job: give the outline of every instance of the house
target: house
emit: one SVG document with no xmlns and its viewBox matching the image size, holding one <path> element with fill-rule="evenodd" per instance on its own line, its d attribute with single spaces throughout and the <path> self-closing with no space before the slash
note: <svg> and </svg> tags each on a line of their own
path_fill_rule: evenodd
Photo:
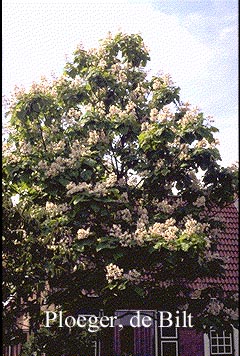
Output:
<svg viewBox="0 0 240 356">
<path fill-rule="evenodd" d="M 87 356 L 159 356 L 238 356 L 239 338 L 237 329 L 231 326 L 231 329 L 218 331 L 212 329 L 208 335 L 198 331 L 188 325 L 181 325 L 177 328 L 176 323 L 169 327 L 161 327 L 160 319 L 162 315 L 161 305 L 159 305 L 159 310 L 141 310 L 139 316 L 138 321 L 142 324 L 143 321 L 148 322 L 147 327 L 143 326 L 134 328 L 130 324 L 131 319 L 134 315 L 136 323 L 137 310 L 116 310 L 117 321 L 114 328 L 108 328 L 105 336 L 100 340 L 95 341 L 92 349 Z M 238 244 L 238 208 L 237 204 L 232 204 L 216 212 L 217 214 L 226 225 L 225 233 L 221 233 L 217 249 L 220 256 L 226 258 L 226 273 L 224 277 L 208 278 L 203 280 L 197 279 L 194 283 L 194 288 L 198 290 L 209 285 L 221 285 L 224 291 L 233 293 L 233 295 L 238 293 L 238 267 L 239 263 L 238 258 L 239 249 Z M 3 356 L 20 356 L 21 345 L 13 345 L 4 347 Z M 27 332 L 27 319 L 24 323 Z M 234 318 L 238 318 L 237 314 Z"/>
<path fill-rule="evenodd" d="M 120 310 L 115 312 L 124 328 L 115 327 L 112 335 L 108 335 L 108 339 L 96 346 L 95 356 L 123 355 L 144 356 L 238 356 L 239 342 L 239 330 L 233 327 L 229 330 L 225 330 L 217 331 L 213 329 L 210 331 L 210 335 L 202 332 L 197 332 L 193 327 L 160 327 L 159 319 L 161 315 L 161 310 L 141 310 L 141 319 L 146 315 L 150 317 L 152 322 L 150 327 L 145 327 L 133 328 L 130 324 L 130 320 L 133 315 L 136 315 L 137 311 L 131 310 Z M 220 256 L 226 258 L 226 273 L 224 277 L 208 278 L 204 280 L 197 279 L 194 284 L 194 288 L 198 290 L 210 285 L 221 285 L 224 291 L 237 295 L 239 286 L 238 277 L 239 259 L 238 261 L 239 247 L 238 233 L 239 229 L 238 205 L 237 202 L 222 209 L 216 210 L 216 213 L 226 225 L 225 233 L 221 233 L 217 249 Z M 234 316 L 237 320 L 238 315 Z M 114 348 L 114 353 L 111 352 Z"/>
</svg>

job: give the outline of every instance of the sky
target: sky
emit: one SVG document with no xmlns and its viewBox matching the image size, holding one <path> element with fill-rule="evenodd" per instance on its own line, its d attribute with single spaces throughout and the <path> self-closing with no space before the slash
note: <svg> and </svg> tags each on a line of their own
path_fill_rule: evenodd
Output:
<svg viewBox="0 0 240 356">
<path fill-rule="evenodd" d="M 37 2 L 26 0 L 3 0 L 2 5 L 2 76 L 2 91 L 3 95 L 9 96 L 15 85 L 29 87 L 33 81 L 38 82 L 43 75 L 50 79 L 52 74 L 61 75 L 67 58 L 71 59 L 74 51 L 81 42 L 87 48 L 97 47 L 99 40 L 106 37 L 109 31 L 114 35 L 119 31 L 127 33 L 139 33 L 150 51 L 151 60 L 147 68 L 153 76 L 159 72 L 170 73 L 174 81 L 181 89 L 181 99 L 201 108 L 206 116 L 214 116 L 214 125 L 220 130 L 216 136 L 220 141 L 219 149 L 222 158 L 221 165 L 226 167 L 239 160 L 238 151 L 239 140 L 238 131 L 238 0 L 97 0 L 93 1 L 75 0 L 41 0 Z"/>
</svg>

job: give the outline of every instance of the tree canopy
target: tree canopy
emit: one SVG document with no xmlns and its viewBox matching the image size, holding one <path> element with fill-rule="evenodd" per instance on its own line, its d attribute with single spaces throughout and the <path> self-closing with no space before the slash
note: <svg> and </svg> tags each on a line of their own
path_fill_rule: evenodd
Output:
<svg viewBox="0 0 240 356">
<path fill-rule="evenodd" d="M 185 308 L 194 313 L 196 326 L 222 323 L 229 319 L 226 310 L 235 306 L 230 298 L 223 298 L 223 291 L 210 288 L 200 291 L 201 297 L 193 299 L 193 292 L 190 285 L 196 278 L 224 274 L 224 264 L 215 253 L 217 238 L 216 232 L 222 225 L 209 212 L 215 206 L 223 206 L 232 202 L 235 190 L 235 177 L 231 170 L 220 166 L 220 156 L 214 134 L 218 131 L 209 117 L 205 116 L 200 109 L 180 100 L 180 88 L 176 86 L 169 74 L 150 75 L 146 69 L 150 56 L 140 35 L 119 33 L 100 41 L 99 48 L 86 50 L 80 46 L 74 53 L 73 59 L 66 64 L 63 75 L 50 81 L 44 78 L 38 83 L 33 83 L 29 90 L 16 90 L 9 102 L 7 135 L 3 143 L 3 298 L 5 302 L 5 326 L 9 334 L 16 334 L 15 319 L 25 313 L 29 313 L 31 330 L 37 330 L 41 323 L 40 303 L 53 304 L 66 312 L 75 312 L 80 308 L 98 308 L 111 312 L 119 308 L 150 309 L 163 305 L 170 310 Z M 211 297 L 218 297 L 222 304 L 221 313 L 212 313 L 210 306 Z"/>
</svg>

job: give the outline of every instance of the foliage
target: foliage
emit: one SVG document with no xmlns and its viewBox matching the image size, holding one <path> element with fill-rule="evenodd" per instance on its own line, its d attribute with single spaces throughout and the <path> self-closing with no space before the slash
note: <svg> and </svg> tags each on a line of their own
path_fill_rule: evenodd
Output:
<svg viewBox="0 0 240 356">
<path fill-rule="evenodd" d="M 230 170 L 219 165 L 220 157 L 214 133 L 218 131 L 201 111 L 180 100 L 180 90 L 173 82 L 170 76 L 162 74 L 151 77 L 147 74 L 146 65 L 150 58 L 141 36 L 119 33 L 114 37 L 110 36 L 102 41 L 98 49 L 85 50 L 80 47 L 75 51 L 72 62 L 67 63 L 62 76 L 49 82 L 43 78 L 39 84 L 33 83 L 29 91 L 21 90 L 16 91 L 10 101 L 8 115 L 9 120 L 7 137 L 3 144 L 3 220 L 4 226 L 3 249 L 3 299 L 7 301 L 5 310 L 8 335 L 15 334 L 13 323 L 8 321 L 27 313 L 31 316 L 30 327 L 34 332 L 40 328 L 40 306 L 43 302 L 59 306 L 70 313 L 82 308 L 103 308 L 107 311 L 113 311 L 118 308 L 153 308 L 160 303 L 171 311 L 189 305 L 200 318 L 207 313 L 212 292 L 206 293 L 200 304 L 191 299 L 191 290 L 189 283 L 202 276 L 221 275 L 224 271 L 223 263 L 214 253 L 218 223 L 209 213 L 214 205 L 222 206 L 233 201 L 235 177 Z"/>
<path fill-rule="evenodd" d="M 45 328 L 40 329 L 35 335 L 31 335 L 29 341 L 24 344 L 21 352 L 21 356 L 27 356 L 31 355 L 40 356 L 44 353 L 47 355 L 63 356 L 63 352 L 67 356 L 75 355 L 84 356 L 88 354 L 90 349 L 92 348 L 92 344 L 96 335 L 90 335 L 85 331 L 79 332 L 79 329 L 71 329 L 71 333 L 67 327 L 60 329 L 58 328 L 53 331 Z M 61 345 L 61 347 L 58 346 Z"/>
</svg>

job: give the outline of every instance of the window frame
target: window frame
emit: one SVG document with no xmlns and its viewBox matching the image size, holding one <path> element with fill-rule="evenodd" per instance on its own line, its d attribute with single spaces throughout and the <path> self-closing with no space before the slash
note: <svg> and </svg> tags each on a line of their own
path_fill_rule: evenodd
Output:
<svg viewBox="0 0 240 356">
<path fill-rule="evenodd" d="M 175 344 L 175 348 L 176 354 L 177 356 L 179 355 L 178 344 L 178 340 L 161 340 L 161 348 L 160 346 L 161 350 L 160 351 L 162 356 L 165 356 L 163 352 L 164 352 L 164 344 Z"/>
<path fill-rule="evenodd" d="M 175 344 L 175 347 L 176 355 L 179 356 L 179 335 L 178 328 L 174 325 L 170 327 L 175 329 L 175 334 L 173 335 L 164 335 L 164 327 L 158 327 L 158 350 L 159 351 L 161 356 L 164 356 L 164 344 Z M 159 325 L 160 311 L 159 309 L 157 312 L 157 325 Z M 166 329 L 168 329 L 167 326 Z"/>
<path fill-rule="evenodd" d="M 232 331 L 229 331 L 229 336 L 225 336 L 226 330 L 222 330 L 221 334 L 215 330 L 213 329 L 211 330 L 210 331 L 209 339 L 210 343 L 210 355 L 213 356 L 229 355 L 233 355 L 234 350 L 233 349 L 233 335 Z M 230 347 L 230 351 L 228 351 L 227 352 L 226 347 Z M 218 348 L 223 347 L 223 351 L 218 350 L 220 349 Z M 219 342 L 220 340 L 223 341 L 223 344 L 220 344 Z M 228 339 L 229 343 L 225 343 Z M 216 351 L 212 349 L 216 347 Z M 213 333 L 215 333 L 215 336 L 212 336 Z M 213 344 L 213 340 L 215 341 Z"/>
</svg>

